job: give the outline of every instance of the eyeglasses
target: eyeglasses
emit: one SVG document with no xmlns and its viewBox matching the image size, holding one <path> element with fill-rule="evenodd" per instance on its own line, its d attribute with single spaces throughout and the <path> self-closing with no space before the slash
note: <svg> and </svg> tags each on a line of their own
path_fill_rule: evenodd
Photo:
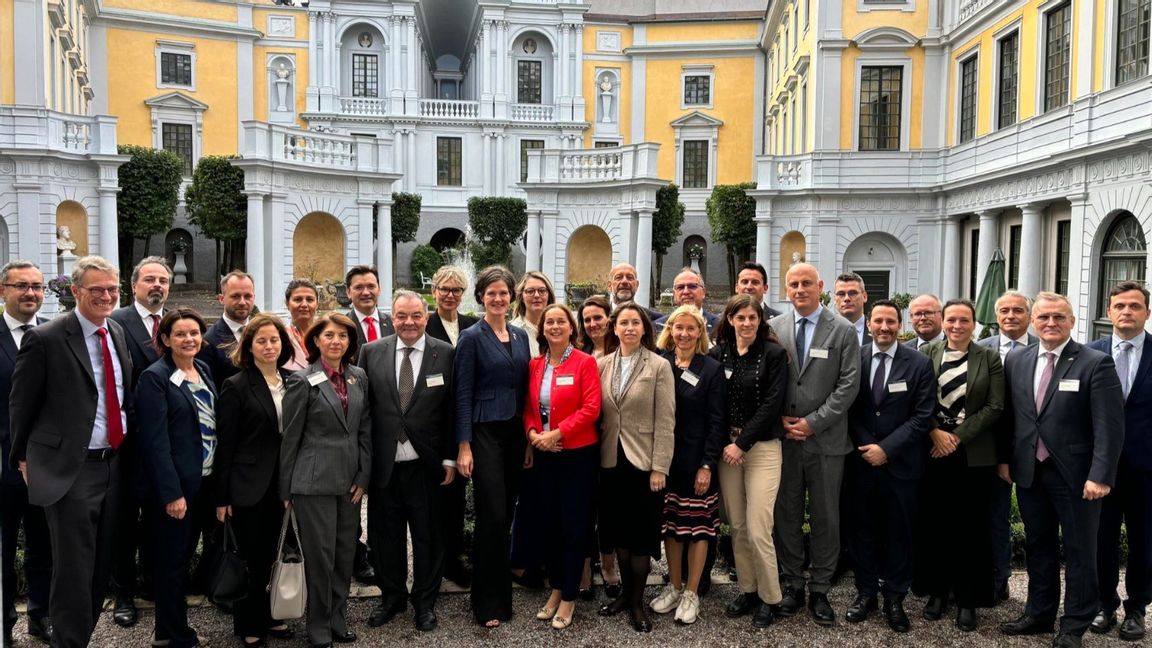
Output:
<svg viewBox="0 0 1152 648">
<path fill-rule="evenodd" d="M 97 286 L 89 287 L 79 286 L 80 289 L 87 291 L 90 295 L 100 297 L 104 296 L 113 297 L 118 296 L 119 292 L 119 287 L 103 287 Z"/>
<path fill-rule="evenodd" d="M 450 295 L 459 297 L 463 294 L 464 290 L 463 288 L 458 288 L 438 287 L 437 290 L 441 295 Z"/>
<path fill-rule="evenodd" d="M 928 318 L 933 316 L 939 314 L 939 311 L 918 311 L 910 314 L 914 318 L 921 319 Z"/>
<path fill-rule="evenodd" d="M 533 296 L 544 296 L 548 294 L 548 290 L 545 288 L 526 288 L 522 290 L 522 295 Z"/>
<path fill-rule="evenodd" d="M 42 293 L 45 289 L 45 285 L 40 283 L 33 284 L 24 282 L 18 283 L 6 283 L 2 285 L 13 289 L 20 293 L 31 291 L 37 293 Z"/>
<path fill-rule="evenodd" d="M 697 283 L 687 283 L 683 284 L 677 284 L 673 286 L 674 291 L 680 292 L 685 291 L 695 291 L 699 289 L 701 285 Z"/>
<path fill-rule="evenodd" d="M 1046 322 L 1050 321 L 1054 323 L 1061 324 L 1068 321 L 1069 317 L 1065 314 L 1056 313 L 1058 314 L 1045 314 L 1035 315 L 1033 319 L 1040 322 Z"/>
</svg>

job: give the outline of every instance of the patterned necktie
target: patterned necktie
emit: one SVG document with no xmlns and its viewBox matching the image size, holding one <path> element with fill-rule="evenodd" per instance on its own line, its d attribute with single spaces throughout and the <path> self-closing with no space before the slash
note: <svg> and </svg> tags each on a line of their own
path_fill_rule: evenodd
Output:
<svg viewBox="0 0 1152 648">
<path fill-rule="evenodd" d="M 365 320 L 367 326 L 366 341 L 371 342 L 378 340 L 378 333 L 374 317 L 366 317 Z"/>
<path fill-rule="evenodd" d="M 1119 342 L 1119 347 L 1120 351 L 1116 359 L 1115 364 L 1118 375 L 1121 381 L 1125 399 L 1127 399 L 1130 389 L 1130 378 L 1131 356 L 1134 346 L 1127 340 Z"/>
<path fill-rule="evenodd" d="M 414 347 L 404 347 L 402 350 L 404 354 L 400 369 L 398 387 L 401 410 L 405 411 L 410 403 L 414 390 L 414 378 L 413 369 L 411 361 L 411 354 Z M 407 442 L 408 438 L 404 426 L 400 426 L 399 439 L 401 443 Z"/>
<path fill-rule="evenodd" d="M 885 391 L 885 363 L 888 356 L 885 353 L 879 352 L 874 355 L 878 362 L 872 382 L 872 392 L 874 404 L 879 405 L 884 397 Z"/>
<path fill-rule="evenodd" d="M 1040 382 L 1037 388 L 1035 398 L 1036 410 L 1038 415 L 1045 400 L 1045 395 L 1053 376 L 1056 354 L 1051 352 L 1047 352 L 1042 355 L 1045 356 L 1046 364 L 1042 372 Z M 1036 457 L 1037 461 L 1042 462 L 1049 458 L 1050 454 L 1041 437 L 1037 438 Z"/>
<path fill-rule="evenodd" d="M 107 337 L 108 333 L 105 328 L 99 328 L 96 332 L 100 338 L 103 364 L 103 380 L 104 384 L 107 431 L 109 443 L 112 449 L 117 449 L 123 441 L 124 434 L 120 403 L 116 387 L 115 369 Z"/>
<path fill-rule="evenodd" d="M 151 320 L 151 337 L 154 343 L 157 337 L 160 321 L 160 316 L 154 313 L 149 315 L 149 317 Z"/>
<path fill-rule="evenodd" d="M 798 371 L 804 367 L 805 361 L 805 357 L 804 353 L 806 344 L 806 337 L 805 333 L 808 322 L 807 318 L 801 318 L 798 323 L 799 328 L 796 334 L 796 349 L 797 369 Z"/>
</svg>

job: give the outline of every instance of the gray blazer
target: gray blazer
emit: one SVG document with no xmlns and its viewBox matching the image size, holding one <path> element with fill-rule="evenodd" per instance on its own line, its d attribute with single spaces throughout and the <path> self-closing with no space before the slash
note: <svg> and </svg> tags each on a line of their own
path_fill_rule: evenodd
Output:
<svg viewBox="0 0 1152 648">
<path fill-rule="evenodd" d="M 371 424 L 367 397 L 368 385 L 365 372 L 357 366 L 345 366 L 345 373 L 348 395 L 348 407 L 346 415 L 335 391 L 323 371 L 321 361 L 317 360 L 308 367 L 289 376 L 283 401 L 283 436 L 280 455 L 280 497 L 286 501 L 293 495 L 340 495 L 348 493 L 353 484 L 366 489 L 369 485 L 371 452 Z M 313 385 L 308 378 L 318 373 L 325 379 Z"/>
<path fill-rule="evenodd" d="M 826 307 L 822 311 L 817 325 L 812 332 L 809 356 L 803 364 L 799 363 L 795 351 L 795 313 L 786 313 L 772 319 L 769 323 L 789 357 L 789 388 L 782 415 L 804 417 L 816 434 L 801 445 L 807 452 L 825 455 L 846 455 L 854 450 L 848 433 L 847 414 L 859 389 L 860 349 L 855 327 Z M 812 350 L 827 350 L 827 358 L 812 357 Z"/>
</svg>

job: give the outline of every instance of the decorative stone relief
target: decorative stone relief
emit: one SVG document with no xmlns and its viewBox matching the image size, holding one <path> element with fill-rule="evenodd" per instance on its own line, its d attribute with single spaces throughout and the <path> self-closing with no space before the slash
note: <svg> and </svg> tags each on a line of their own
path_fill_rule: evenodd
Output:
<svg viewBox="0 0 1152 648">
<path fill-rule="evenodd" d="M 612 31 L 600 31 L 597 35 L 597 50 L 605 52 L 621 52 L 621 36 L 620 32 Z"/>
<path fill-rule="evenodd" d="M 292 16 L 274 15 L 269 15 L 267 22 L 267 31 L 269 36 L 285 38 L 295 38 L 295 21 Z"/>
</svg>

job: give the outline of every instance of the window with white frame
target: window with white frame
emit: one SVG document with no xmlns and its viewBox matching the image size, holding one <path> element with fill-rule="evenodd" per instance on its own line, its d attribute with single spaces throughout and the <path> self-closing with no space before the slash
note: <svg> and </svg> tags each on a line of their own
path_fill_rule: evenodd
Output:
<svg viewBox="0 0 1152 648">
<path fill-rule="evenodd" d="M 682 186 L 687 189 L 707 188 L 709 184 L 709 167 L 708 152 L 709 142 L 705 140 L 685 140 L 683 144 L 683 179 Z"/>
<path fill-rule="evenodd" d="M 162 41 L 158 41 L 155 53 L 156 75 L 156 87 L 161 88 L 178 88 L 195 91 L 196 87 L 196 57 L 194 44 L 172 41 Z"/>
<path fill-rule="evenodd" d="M 462 186 L 462 137 L 437 137 L 437 186 Z"/>
<path fill-rule="evenodd" d="M 1116 28 L 1116 84 L 1119 85 L 1147 75 L 1149 71 L 1149 58 L 1150 24 L 1152 20 L 1152 0 L 1118 0 Z"/>
<path fill-rule="evenodd" d="M 976 125 L 978 72 L 978 58 L 974 54 L 960 63 L 959 77 L 960 85 L 959 118 L 959 142 L 963 143 L 969 141 L 975 137 Z"/>
<path fill-rule="evenodd" d="M 193 145 L 193 125 L 184 123 L 162 123 L 161 128 L 161 138 L 163 150 L 174 153 L 180 157 L 183 163 L 185 176 L 191 176 L 193 171 L 194 152 Z"/>
<path fill-rule="evenodd" d="M 676 156 L 676 176 L 678 184 L 685 189 L 707 189 L 713 186 L 716 180 L 717 148 L 719 129 L 723 125 L 722 121 L 704 113 L 696 111 L 670 122 L 675 134 Z"/>
<path fill-rule="evenodd" d="M 527 104 L 542 104 L 543 68 L 542 60 L 517 60 L 517 102 Z"/>
<path fill-rule="evenodd" d="M 184 163 L 184 174 L 190 177 L 202 153 L 203 123 L 203 114 L 209 106 L 177 91 L 171 91 L 165 94 L 145 100 L 145 104 L 149 107 L 152 127 L 152 147 L 170 151 L 177 154 Z"/>
<path fill-rule="evenodd" d="M 861 78 L 859 104 L 859 150 L 866 151 L 899 150 L 901 145 L 903 88 L 903 66 L 862 66 L 861 71 Z"/>
<path fill-rule="evenodd" d="M 1044 18 L 1046 28 L 1045 37 L 1044 76 L 1044 98 L 1043 105 L 1046 112 L 1069 103 L 1072 10 L 1071 2 L 1065 2 L 1047 13 Z"/>
<path fill-rule="evenodd" d="M 712 107 L 712 83 L 713 75 L 710 67 L 705 69 L 698 69 L 694 68 L 686 69 L 682 75 L 682 107 Z"/>
<path fill-rule="evenodd" d="M 998 40 L 998 70 L 996 107 L 997 115 L 997 128 L 1004 128 L 1017 122 L 1018 106 L 1019 72 L 1018 68 L 1019 58 L 1019 32 L 1016 31 Z"/>
<path fill-rule="evenodd" d="M 520 162 L 521 166 L 520 173 L 520 182 L 526 182 L 528 177 L 528 150 L 540 150 L 545 148 L 545 140 L 525 139 L 520 141 Z"/>
<path fill-rule="evenodd" d="M 379 97 L 378 78 L 378 56 L 374 54 L 352 53 L 352 97 Z"/>
</svg>

